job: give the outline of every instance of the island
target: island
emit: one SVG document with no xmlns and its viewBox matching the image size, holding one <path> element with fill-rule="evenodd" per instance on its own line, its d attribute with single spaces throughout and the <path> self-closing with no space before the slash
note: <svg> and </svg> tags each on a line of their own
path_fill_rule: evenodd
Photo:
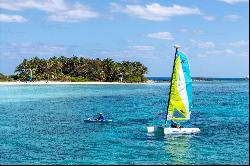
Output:
<svg viewBox="0 0 250 166">
<path fill-rule="evenodd" d="M 16 65 L 15 74 L 7 76 L 0 73 L 0 82 L 14 82 L 52 82 L 50 81 L 59 82 L 109 82 L 132 83 L 142 83 L 148 80 L 144 75 L 148 72 L 148 68 L 141 63 L 136 61 L 134 62 L 124 61 L 120 62 L 116 62 L 109 58 L 104 59 L 102 60 L 98 58 L 94 59 L 89 59 L 84 57 L 80 57 L 74 56 L 69 58 L 64 56 L 58 57 L 54 56 L 48 59 L 36 57 L 29 59 L 24 59 L 17 67 Z"/>
</svg>

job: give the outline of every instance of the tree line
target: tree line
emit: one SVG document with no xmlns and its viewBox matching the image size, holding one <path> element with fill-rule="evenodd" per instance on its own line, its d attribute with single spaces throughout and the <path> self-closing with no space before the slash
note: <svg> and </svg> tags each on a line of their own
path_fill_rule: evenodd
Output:
<svg viewBox="0 0 250 166">
<path fill-rule="evenodd" d="M 12 80 L 14 79 L 9 76 L 3 75 L 5 74 L 0 73 L 0 81 L 6 82 L 9 81 L 14 81 Z"/>
<path fill-rule="evenodd" d="M 116 62 L 109 58 L 104 59 L 102 60 L 98 58 L 96 59 L 90 59 L 82 57 L 78 57 L 74 56 L 69 58 L 63 56 L 59 57 L 54 57 L 47 59 L 35 57 L 29 59 L 25 59 L 16 67 L 15 71 L 15 75 L 10 76 L 15 80 L 26 81 L 32 72 L 32 80 L 37 81 L 43 80 L 64 81 L 70 81 L 74 82 L 83 81 L 93 81 L 112 82 L 116 81 L 129 82 L 144 82 L 148 79 L 144 76 L 149 70 L 142 63 L 138 62 L 130 62 L 128 61 Z"/>
</svg>

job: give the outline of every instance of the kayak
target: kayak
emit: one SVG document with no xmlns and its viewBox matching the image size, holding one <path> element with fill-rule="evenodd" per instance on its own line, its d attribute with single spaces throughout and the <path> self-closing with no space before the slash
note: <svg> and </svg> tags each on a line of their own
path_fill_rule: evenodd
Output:
<svg viewBox="0 0 250 166">
<path fill-rule="evenodd" d="M 107 120 L 99 120 L 101 121 L 97 120 L 88 118 L 89 119 L 85 119 L 84 122 L 94 123 L 92 122 L 99 123 L 104 123 L 111 122 L 113 121 L 109 119 Z"/>
</svg>

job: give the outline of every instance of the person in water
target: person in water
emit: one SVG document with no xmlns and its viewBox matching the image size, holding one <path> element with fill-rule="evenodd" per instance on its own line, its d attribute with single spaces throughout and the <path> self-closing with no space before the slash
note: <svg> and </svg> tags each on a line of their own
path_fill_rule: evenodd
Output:
<svg viewBox="0 0 250 166">
<path fill-rule="evenodd" d="M 95 120 L 102 121 L 104 120 L 104 117 L 102 113 L 99 113 L 99 117 Z"/>
</svg>

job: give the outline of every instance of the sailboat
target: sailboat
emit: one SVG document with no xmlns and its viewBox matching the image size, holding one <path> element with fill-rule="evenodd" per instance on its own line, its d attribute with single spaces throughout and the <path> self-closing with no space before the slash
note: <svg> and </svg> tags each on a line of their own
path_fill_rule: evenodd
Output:
<svg viewBox="0 0 250 166">
<path fill-rule="evenodd" d="M 176 134 L 190 134 L 200 132 L 200 128 L 186 128 L 181 126 L 177 127 L 170 127 L 173 125 L 168 124 L 168 121 L 174 122 L 175 121 L 185 121 L 190 120 L 190 117 L 191 113 L 190 109 L 192 106 L 192 80 L 191 78 L 189 66 L 187 58 L 183 53 L 178 50 L 180 47 L 179 45 L 175 45 L 176 50 L 171 80 L 169 96 L 168 101 L 167 110 L 165 116 L 165 122 L 166 123 L 161 126 L 151 126 L 147 127 L 148 134 L 149 133 L 153 133 Z"/>
</svg>

